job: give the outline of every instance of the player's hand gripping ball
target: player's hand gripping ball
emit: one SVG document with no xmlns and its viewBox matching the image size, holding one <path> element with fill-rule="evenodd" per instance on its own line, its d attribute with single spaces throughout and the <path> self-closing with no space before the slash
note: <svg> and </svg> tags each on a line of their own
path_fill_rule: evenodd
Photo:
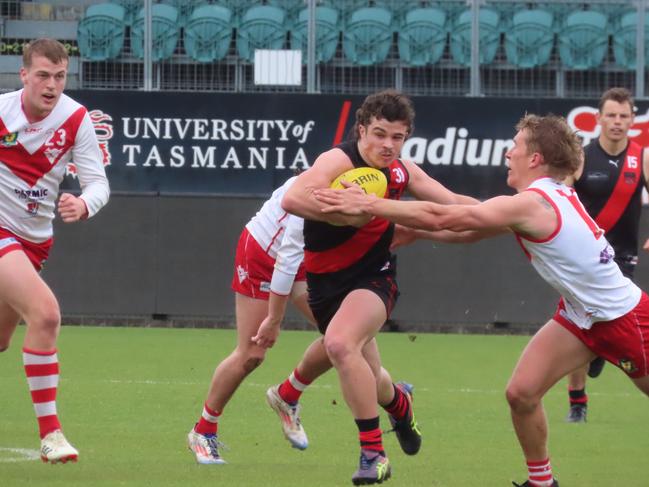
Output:
<svg viewBox="0 0 649 487">
<path fill-rule="evenodd" d="M 380 198 L 385 196 L 387 189 L 387 180 L 383 172 L 377 169 L 369 167 L 359 167 L 347 171 L 338 176 L 332 183 L 330 187 L 333 189 L 345 189 L 340 181 L 343 180 L 357 185 L 363 189 L 368 194 L 373 194 Z"/>
</svg>

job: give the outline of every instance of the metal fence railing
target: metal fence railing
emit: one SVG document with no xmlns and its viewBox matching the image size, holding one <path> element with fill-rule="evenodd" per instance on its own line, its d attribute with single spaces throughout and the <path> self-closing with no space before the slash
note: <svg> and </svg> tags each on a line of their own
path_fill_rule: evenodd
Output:
<svg viewBox="0 0 649 487">
<path fill-rule="evenodd" d="M 303 92 L 360 94 L 393 86 L 414 95 L 432 95 L 540 97 L 594 97 L 613 84 L 627 86 L 641 99 L 648 90 L 645 69 L 647 35 L 643 27 L 647 0 L 541 0 L 532 2 L 517 0 L 167 0 L 152 3 L 150 24 L 142 0 L 71 0 L 0 1 L 0 89 L 19 87 L 18 72 L 23 43 L 37 37 L 55 37 L 67 45 L 71 55 L 69 87 L 92 89 L 140 89 L 235 92 Z M 260 85 L 255 82 L 255 49 L 292 49 L 302 51 L 301 83 L 294 85 L 278 83 Z M 151 32 L 151 47 L 147 49 L 146 32 Z M 308 64 L 310 48 L 314 64 Z"/>
</svg>

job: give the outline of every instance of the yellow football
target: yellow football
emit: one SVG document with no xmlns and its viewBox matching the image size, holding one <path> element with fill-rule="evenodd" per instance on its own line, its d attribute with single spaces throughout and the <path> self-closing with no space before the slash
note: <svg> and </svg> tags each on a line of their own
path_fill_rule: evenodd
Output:
<svg viewBox="0 0 649 487">
<path fill-rule="evenodd" d="M 350 183 L 356 184 L 362 188 L 368 194 L 373 194 L 381 198 L 385 196 L 387 188 L 387 180 L 383 172 L 377 169 L 369 167 L 359 167 L 347 171 L 338 176 L 331 184 L 331 188 L 336 189 L 342 189 L 343 187 L 340 181 L 344 180 Z"/>
</svg>

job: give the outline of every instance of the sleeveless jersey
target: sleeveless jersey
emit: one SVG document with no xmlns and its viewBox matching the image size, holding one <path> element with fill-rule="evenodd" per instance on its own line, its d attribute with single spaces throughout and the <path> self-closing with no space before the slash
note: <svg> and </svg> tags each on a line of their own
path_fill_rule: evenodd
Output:
<svg viewBox="0 0 649 487">
<path fill-rule="evenodd" d="M 353 281 L 359 274 L 378 272 L 389 265 L 392 256 L 389 250 L 394 231 L 394 224 L 382 218 L 375 218 L 360 228 L 349 226 L 335 226 L 321 221 L 305 220 L 304 224 L 305 252 L 305 266 L 308 278 L 329 275 L 336 281 L 340 283 Z M 391 199 L 400 199 L 409 182 L 409 173 L 401 160 L 394 160 L 388 167 L 381 170 L 387 178 L 388 184 L 387 197 Z M 362 158 L 355 141 L 348 141 L 336 146 L 349 157 L 354 167 L 370 167 Z"/>
<path fill-rule="evenodd" d="M 82 191 L 81 197 L 86 204 L 90 218 L 108 201 L 109 189 L 103 164 L 103 158 L 96 137 L 94 128 L 86 109 L 63 93 L 52 112 L 41 121 L 29 123 L 22 109 L 22 90 L 0 95 L 0 226 L 29 241 L 39 244 L 52 236 L 52 221 L 60 184 L 65 174 L 66 166 L 71 160 L 75 163 Z"/>
<path fill-rule="evenodd" d="M 280 272 L 273 274 L 273 282 L 270 288 L 281 294 L 289 294 L 293 281 L 304 256 L 303 219 L 285 212 L 281 206 L 282 199 L 287 190 L 294 182 L 297 177 L 291 177 L 283 185 L 276 189 L 253 218 L 247 223 L 246 227 L 255 240 L 266 253 L 275 260 L 275 270 Z"/>
<path fill-rule="evenodd" d="M 616 258 L 624 261 L 637 257 L 638 251 L 639 224 L 641 211 L 641 199 L 644 177 L 642 166 L 642 149 L 635 143 L 631 141 L 620 155 L 614 156 L 606 153 L 597 139 L 586 146 L 584 170 L 581 176 L 574 186 L 586 210 L 606 231 L 606 237 L 616 252 Z M 613 207 L 619 217 L 608 229 L 602 223 L 599 217 L 607 204 L 609 211 Z"/>
<path fill-rule="evenodd" d="M 547 239 L 537 240 L 519 235 L 516 237 L 541 277 L 560 293 L 564 300 L 566 317 L 582 329 L 589 329 L 595 322 L 612 320 L 626 314 L 638 304 L 641 296 L 641 290 L 627 278 L 623 276 L 614 259 L 614 250 L 604 236 L 604 232 L 587 214 L 574 189 L 548 178 L 541 178 L 532 183 L 527 190 L 539 193 L 552 205 L 557 216 L 557 228 Z"/>
</svg>

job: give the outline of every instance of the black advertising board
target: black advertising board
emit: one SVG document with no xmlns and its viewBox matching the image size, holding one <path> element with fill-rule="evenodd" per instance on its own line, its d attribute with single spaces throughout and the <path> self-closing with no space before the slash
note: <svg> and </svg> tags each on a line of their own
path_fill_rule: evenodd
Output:
<svg viewBox="0 0 649 487">
<path fill-rule="evenodd" d="M 360 96 L 280 94 L 185 93 L 104 91 L 68 91 L 69 95 L 84 104 L 91 114 L 105 157 L 107 172 L 113 192 L 154 194 L 247 195 L 261 196 L 269 194 L 296 170 L 307 169 L 317 156 L 347 136 L 353 126 L 355 112 L 364 99 Z M 494 195 L 512 192 L 505 186 L 506 168 L 504 155 L 515 132 L 515 123 L 526 113 L 553 113 L 567 117 L 572 126 L 584 136 L 585 142 L 597 136 L 596 100 L 413 97 L 417 114 L 414 132 L 404 146 L 401 156 L 415 161 L 430 175 L 453 190 L 483 199 Z M 647 107 L 639 109 L 631 135 L 643 145 L 649 145 Z M 74 186 L 72 169 L 66 185 Z"/>
</svg>

